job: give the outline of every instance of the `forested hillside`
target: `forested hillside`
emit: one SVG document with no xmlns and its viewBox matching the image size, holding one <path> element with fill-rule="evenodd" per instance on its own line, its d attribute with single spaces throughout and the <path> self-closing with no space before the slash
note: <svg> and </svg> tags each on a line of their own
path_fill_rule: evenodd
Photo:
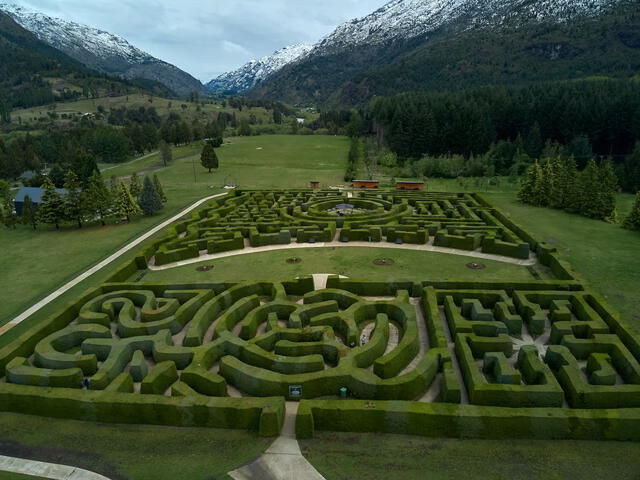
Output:
<svg viewBox="0 0 640 480">
<path fill-rule="evenodd" d="M 460 23 L 469 21 L 466 16 L 424 35 L 375 44 L 356 44 L 309 56 L 302 61 L 286 67 L 264 82 L 252 95 L 279 99 L 291 102 L 316 102 L 333 105 L 361 105 L 374 95 L 391 95 L 399 92 L 429 90 L 450 90 L 496 84 L 514 85 L 542 81 L 587 78 L 592 76 L 631 77 L 640 71 L 640 13 L 637 2 L 623 2 L 615 8 L 596 16 L 577 17 L 568 22 L 548 21 L 526 21 L 515 17 L 498 25 L 461 28 Z"/>
<path fill-rule="evenodd" d="M 113 94 L 124 94 L 145 88 L 157 94 L 171 95 L 167 88 L 154 82 L 145 81 L 144 85 L 136 86 L 133 82 L 124 81 L 90 70 L 64 54 L 40 41 L 4 13 L 0 13 L 0 120 L 8 122 L 10 109 L 33 106 L 82 97 L 95 97 Z"/>
</svg>

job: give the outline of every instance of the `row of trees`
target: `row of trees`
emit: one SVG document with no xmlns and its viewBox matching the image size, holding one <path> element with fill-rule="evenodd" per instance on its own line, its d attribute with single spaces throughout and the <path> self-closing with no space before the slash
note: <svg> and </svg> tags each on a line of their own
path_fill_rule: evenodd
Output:
<svg viewBox="0 0 640 480">
<path fill-rule="evenodd" d="M 640 141 L 640 83 L 626 80 L 589 80 L 591 81 L 560 82 L 513 87 L 498 86 L 451 92 L 408 93 L 386 98 L 380 97 L 373 100 L 364 114 L 362 133 L 376 136 L 379 145 L 386 145 L 397 154 L 402 163 L 414 163 L 425 156 L 433 158 L 450 155 L 459 155 L 467 161 L 490 152 L 496 174 L 507 175 L 520 155 L 524 154 L 533 159 L 542 157 L 548 143 L 559 145 L 576 158 L 579 168 L 583 168 L 592 156 L 612 157 L 618 165 L 622 188 L 634 192 L 640 189 L 640 163 L 637 159 L 625 162 L 625 158 L 632 154 L 636 142 Z M 344 125 L 354 126 L 353 115 L 343 111 L 342 114 L 321 114 L 322 119 Z"/>
<path fill-rule="evenodd" d="M 58 230 L 63 223 L 75 223 L 81 229 L 86 222 L 99 221 L 105 226 L 107 218 L 130 221 L 133 217 L 141 214 L 152 215 L 160 211 L 167 200 L 157 175 L 152 178 L 145 176 L 142 185 L 136 173 L 132 176 L 129 185 L 122 181 L 112 180 L 111 185 L 107 185 L 97 169 L 90 178 L 86 186 L 82 187 L 77 175 L 70 170 L 66 175 L 64 185 L 65 193 L 59 192 L 50 178 L 46 177 L 43 185 L 44 193 L 38 206 L 27 196 L 24 200 L 21 218 L 15 215 L 12 195 L 5 181 L 0 189 L 3 197 L 1 217 L 3 223 L 10 228 L 14 228 L 18 222 L 29 225 L 35 230 L 39 223 L 53 225 Z"/>
<path fill-rule="evenodd" d="M 188 144 L 195 140 L 211 139 L 215 144 L 221 144 L 223 130 L 219 122 L 209 122 L 205 124 L 197 121 L 190 123 L 183 120 L 178 116 L 171 115 L 159 126 L 152 122 L 142 124 L 132 123 L 123 127 L 103 125 L 87 121 L 79 127 L 64 131 L 49 131 L 37 136 L 28 134 L 19 137 L 5 144 L 0 139 L 0 178 L 12 180 L 25 171 L 40 172 L 45 166 L 51 169 L 49 175 L 58 187 L 62 187 L 66 172 L 72 169 L 80 178 L 81 182 L 85 184 L 99 163 L 122 163 L 136 154 L 143 154 L 157 149 L 162 142 L 175 145 Z M 44 181 L 42 177 L 36 180 L 38 186 Z"/>
<path fill-rule="evenodd" d="M 598 165 L 595 160 L 589 161 L 585 169 L 579 173 L 574 157 L 563 159 L 559 156 L 544 160 L 542 164 L 537 161 L 527 169 L 518 197 L 520 201 L 530 205 L 560 209 L 588 217 L 612 222 L 616 222 L 616 194 L 618 190 L 618 183 L 611 160 L 607 160 Z"/>
</svg>

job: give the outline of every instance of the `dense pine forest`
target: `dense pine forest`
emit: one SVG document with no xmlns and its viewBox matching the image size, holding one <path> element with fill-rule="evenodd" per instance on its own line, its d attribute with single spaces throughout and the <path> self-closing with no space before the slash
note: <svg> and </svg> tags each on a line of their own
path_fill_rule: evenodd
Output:
<svg viewBox="0 0 640 480">
<path fill-rule="evenodd" d="M 448 93 L 406 93 L 391 97 L 373 99 L 365 115 L 364 132 L 377 137 L 379 145 L 387 145 L 403 163 L 421 162 L 426 174 L 448 177 L 514 174 L 514 164 L 519 175 L 533 159 L 558 152 L 576 157 L 579 168 L 583 168 L 592 157 L 613 157 L 623 188 L 632 192 L 640 188 L 640 165 L 638 154 L 631 156 L 640 137 L 640 82 L 636 80 L 595 80 L 560 82 L 513 87 L 496 86 Z M 324 117 L 352 121 L 351 116 L 326 113 Z"/>
</svg>

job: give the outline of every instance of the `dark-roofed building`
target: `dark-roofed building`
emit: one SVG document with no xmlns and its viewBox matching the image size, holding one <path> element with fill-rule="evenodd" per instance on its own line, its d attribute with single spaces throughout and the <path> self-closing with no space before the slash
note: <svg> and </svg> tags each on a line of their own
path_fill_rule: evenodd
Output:
<svg viewBox="0 0 640 480">
<path fill-rule="evenodd" d="M 38 174 L 32 171 L 26 171 L 22 173 L 19 178 L 21 180 L 30 180 L 36 177 L 37 175 Z"/>
<path fill-rule="evenodd" d="M 34 205 L 37 206 L 42 202 L 42 198 L 45 190 L 41 188 L 29 187 L 21 187 L 18 192 L 14 200 L 14 207 L 17 215 L 22 217 L 24 202 L 25 198 L 28 196 L 31 200 Z M 67 189 L 55 189 L 62 196 L 67 194 Z"/>
</svg>

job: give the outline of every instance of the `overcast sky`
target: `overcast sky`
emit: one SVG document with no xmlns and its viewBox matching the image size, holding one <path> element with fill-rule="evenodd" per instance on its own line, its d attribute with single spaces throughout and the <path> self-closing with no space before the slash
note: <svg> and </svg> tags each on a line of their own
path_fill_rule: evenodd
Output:
<svg viewBox="0 0 640 480">
<path fill-rule="evenodd" d="M 14 0 L 17 4 L 57 17 L 93 26 L 124 37 L 132 44 L 161 59 L 180 67 L 205 82 L 222 73 L 239 67 L 253 58 L 259 58 L 287 45 L 303 42 L 314 43 L 344 21 L 363 16 L 386 4 L 386 0 Z"/>
</svg>

